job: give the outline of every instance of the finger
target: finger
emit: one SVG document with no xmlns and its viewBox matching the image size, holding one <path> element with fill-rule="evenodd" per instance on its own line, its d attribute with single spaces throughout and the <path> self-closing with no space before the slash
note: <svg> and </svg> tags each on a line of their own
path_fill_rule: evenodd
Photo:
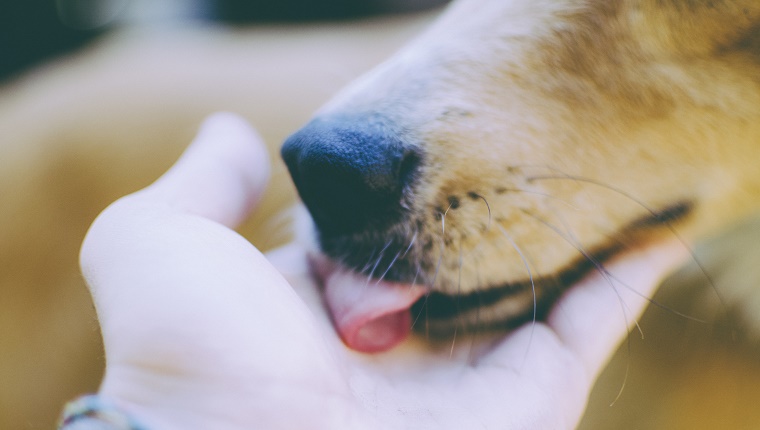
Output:
<svg viewBox="0 0 760 430">
<path fill-rule="evenodd" d="M 523 404 L 528 408 L 547 401 L 547 396 L 552 396 L 552 412 L 545 415 L 559 419 L 562 424 L 548 424 L 540 428 L 573 428 L 582 416 L 588 394 L 598 374 L 648 303 L 648 299 L 665 276 L 689 255 L 682 243 L 674 240 L 655 244 L 627 252 L 572 287 L 559 301 L 548 316 L 546 324 L 525 325 L 500 342 L 494 349 L 478 360 L 479 370 L 489 372 L 493 380 L 509 380 L 509 376 L 515 376 L 524 384 L 538 389 L 537 393 L 526 389 L 521 398 L 515 400 L 515 404 Z"/>
<path fill-rule="evenodd" d="M 653 243 L 620 256 L 570 289 L 558 303 L 548 317 L 547 323 L 556 333 L 562 343 L 580 359 L 592 383 L 593 381 L 650 302 L 650 298 L 663 279 L 673 270 L 684 261 L 689 254 L 684 244 L 675 239 L 663 242 Z"/>
<path fill-rule="evenodd" d="M 152 185 L 140 193 L 141 198 L 170 205 L 177 211 L 198 215 L 221 223 L 228 226 L 234 226 L 241 222 L 260 199 L 266 187 L 271 172 L 266 148 L 259 136 L 242 118 L 230 113 L 217 113 L 206 119 L 193 142 L 174 166 Z"/>
</svg>

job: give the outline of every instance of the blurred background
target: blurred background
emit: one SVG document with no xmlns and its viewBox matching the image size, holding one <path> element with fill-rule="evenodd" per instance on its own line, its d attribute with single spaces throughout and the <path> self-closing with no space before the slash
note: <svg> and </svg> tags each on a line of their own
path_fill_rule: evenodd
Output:
<svg viewBox="0 0 760 430">
<path fill-rule="evenodd" d="M 0 79 L 7 79 L 55 56 L 67 53 L 85 45 L 107 32 L 125 25 L 150 23 L 159 24 L 186 21 L 205 21 L 242 26 L 265 23 L 303 23 L 319 21 L 341 21 L 365 17 L 422 11 L 444 4 L 447 0 L 281 0 L 275 1 L 255 0 L 26 0 L 4 2 L 0 7 Z"/>
<path fill-rule="evenodd" d="M 290 239 L 288 221 L 282 214 L 296 200 L 276 150 L 284 138 L 309 119 L 311 113 L 348 82 L 387 57 L 425 27 L 435 16 L 446 0 L 22 0 L 0 4 L 0 429 L 52 429 L 64 402 L 80 394 L 97 390 L 104 363 L 95 314 L 77 265 L 78 248 L 90 222 L 109 203 L 150 183 L 178 157 L 205 116 L 220 109 L 238 112 L 253 122 L 272 149 L 275 177 L 261 209 L 240 231 L 265 251 Z M 650 309 L 641 324 L 647 340 L 633 336 L 611 363 L 593 393 L 582 429 L 760 429 L 760 365 L 756 348 L 738 338 L 729 322 L 700 324 L 659 308 Z M 686 307 L 682 295 L 661 293 L 660 302 Z M 679 280 L 668 291 L 680 291 Z M 742 235 L 743 241 L 760 238 Z"/>
</svg>

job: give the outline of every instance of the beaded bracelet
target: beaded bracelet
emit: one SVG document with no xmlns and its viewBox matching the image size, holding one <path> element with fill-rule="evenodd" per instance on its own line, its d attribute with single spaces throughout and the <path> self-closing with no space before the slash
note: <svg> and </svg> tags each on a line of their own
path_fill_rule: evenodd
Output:
<svg viewBox="0 0 760 430">
<path fill-rule="evenodd" d="M 58 428 L 60 430 L 94 429 L 103 430 L 148 430 L 148 428 L 126 414 L 116 406 L 97 395 L 92 394 L 83 396 L 67 404 L 64 409 Z"/>
</svg>

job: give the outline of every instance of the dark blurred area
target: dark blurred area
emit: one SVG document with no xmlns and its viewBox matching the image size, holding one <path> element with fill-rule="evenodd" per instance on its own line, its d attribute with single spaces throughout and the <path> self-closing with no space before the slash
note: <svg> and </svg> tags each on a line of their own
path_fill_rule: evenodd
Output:
<svg viewBox="0 0 760 430">
<path fill-rule="evenodd" d="M 428 9 L 448 2 L 444 0 L 280 0 L 276 1 L 258 0 L 229 0 L 225 1 L 216 1 L 214 10 L 215 18 L 225 22 L 234 23 L 265 22 L 283 22 L 325 20 L 342 20 L 384 14 L 413 12 Z"/>
<path fill-rule="evenodd" d="M 420 11 L 444 4 L 447 0 L 211 0 L 7 0 L 0 4 L 0 83 L 48 59 L 71 51 L 83 46 L 136 14 L 135 10 L 161 10 L 162 19 L 190 19 L 214 21 L 237 25 L 260 23 L 273 23 L 344 20 L 379 15 Z"/>
<path fill-rule="evenodd" d="M 12 0 L 3 2 L 0 6 L 0 82 L 51 56 L 77 48 L 102 32 L 102 29 L 78 29 L 69 27 L 63 23 L 58 14 L 55 0 Z"/>
</svg>

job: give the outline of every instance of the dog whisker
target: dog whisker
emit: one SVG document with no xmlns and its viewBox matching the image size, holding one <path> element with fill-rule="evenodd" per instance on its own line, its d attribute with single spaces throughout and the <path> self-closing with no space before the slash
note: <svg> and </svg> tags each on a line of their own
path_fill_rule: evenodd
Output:
<svg viewBox="0 0 760 430">
<path fill-rule="evenodd" d="M 367 282 L 367 286 L 372 279 L 376 270 L 383 258 L 385 254 L 385 252 L 392 243 L 392 240 L 389 240 L 381 250 L 377 258 L 371 271 L 368 276 Z"/>
<path fill-rule="evenodd" d="M 531 332 L 523 360 L 523 366 L 527 359 L 527 355 L 532 344 L 535 328 L 537 316 L 537 301 L 536 288 L 533 275 L 525 255 L 508 232 L 500 225 L 497 226 L 507 240 L 509 241 L 513 248 L 519 255 L 528 273 L 530 284 L 531 286 L 533 311 L 531 325 Z"/>
<path fill-rule="evenodd" d="M 452 207 L 452 204 L 450 203 L 446 210 L 442 212 L 438 212 L 441 219 L 441 223 L 442 237 L 443 239 L 445 236 L 446 231 L 445 228 L 445 219 L 449 211 Z"/>
<path fill-rule="evenodd" d="M 537 195 L 543 197 L 557 201 L 577 211 L 581 211 L 581 209 L 570 202 L 560 197 L 547 193 L 532 190 L 528 190 L 519 188 L 503 188 L 503 190 L 508 191 L 524 193 Z"/>
<path fill-rule="evenodd" d="M 439 212 L 441 219 L 440 253 L 432 278 L 429 284 L 431 290 L 434 288 L 444 256 L 445 244 L 445 219 L 448 209 L 443 212 Z M 429 292 L 424 295 L 422 308 L 427 314 L 427 303 L 429 296 Z M 427 324 L 428 319 L 426 314 L 425 322 L 426 320 L 426 336 L 429 337 L 429 331 L 428 333 L 429 324 Z M 414 326 L 421 315 L 417 315 L 412 325 Z"/>
<path fill-rule="evenodd" d="M 652 298 L 645 296 L 629 286 L 629 285 L 609 271 L 606 271 L 607 275 L 611 278 L 634 294 L 648 301 L 649 303 L 674 315 L 697 323 L 705 324 L 709 321 L 681 312 L 676 309 L 666 305 Z M 624 248 L 630 248 L 632 244 L 624 239 L 628 237 L 625 233 L 625 231 L 615 231 L 613 235 L 600 230 L 600 233 L 611 242 L 613 241 L 619 243 Z"/>
<path fill-rule="evenodd" d="M 463 264 L 463 258 L 462 249 L 460 243 L 459 251 L 458 270 L 457 293 L 458 295 L 461 294 L 461 275 Z M 451 359 L 453 355 L 459 324 L 456 324 L 454 330 L 450 351 L 449 358 Z M 459 301 L 460 300 L 456 300 L 457 314 L 460 314 Z"/>
<path fill-rule="evenodd" d="M 705 278 L 719 302 L 724 313 L 728 313 L 726 303 L 719 290 L 713 278 L 706 269 L 705 265 L 701 262 L 693 248 L 682 237 L 671 221 L 668 211 L 661 212 L 655 210 L 646 204 L 640 199 L 622 189 L 591 178 L 561 173 L 557 175 L 545 175 L 533 176 L 525 179 L 529 182 L 547 180 L 560 180 L 564 179 L 596 186 L 601 187 L 614 192 L 626 198 L 635 203 L 644 209 L 656 220 L 667 228 L 671 233 L 685 248 L 698 269 Z M 546 167 L 552 170 L 557 170 L 552 168 Z"/>
<path fill-rule="evenodd" d="M 375 284 L 376 285 L 377 285 L 383 280 L 401 255 L 401 251 L 399 250 L 395 255 L 394 257 L 388 265 L 388 266 L 383 273 L 377 280 Z"/>
<path fill-rule="evenodd" d="M 416 242 L 418 234 L 418 231 L 415 231 L 410 242 L 408 246 L 401 256 L 401 258 L 405 258 Z"/>
<path fill-rule="evenodd" d="M 491 207 L 486 198 L 480 194 L 478 193 L 471 192 L 469 195 L 476 198 L 482 199 L 486 206 L 488 211 L 488 221 L 487 225 L 486 230 L 490 230 L 491 223 L 492 219 L 492 214 Z"/>
<path fill-rule="evenodd" d="M 369 258 L 360 271 L 360 273 L 368 273 L 373 266 L 374 262 L 376 261 L 375 257 L 376 251 L 377 253 L 377 248 L 375 247 L 369 255 Z M 348 258 L 348 255 L 344 255 L 344 258 Z"/>
<path fill-rule="evenodd" d="M 595 266 L 597 271 L 605 280 L 617 296 L 621 309 L 624 321 L 627 328 L 630 320 L 628 315 L 630 311 L 612 279 L 609 275 L 609 271 L 596 259 L 588 252 L 583 247 L 572 234 L 564 223 L 567 235 L 563 234 L 558 228 L 539 217 L 526 212 L 530 216 L 546 226 L 556 233 L 569 244 L 574 247 L 589 261 Z M 626 386 L 630 370 L 631 343 L 630 330 L 627 330 L 629 335 L 626 338 L 626 346 L 627 356 L 625 373 L 619 390 L 616 396 L 609 406 L 613 406 L 621 396 Z M 643 331 L 636 318 L 633 321 L 636 328 L 639 332 L 642 339 L 644 338 Z M 630 287 L 625 286 L 630 290 Z"/>
<path fill-rule="evenodd" d="M 603 264 L 583 247 L 577 239 L 572 234 L 565 223 L 563 221 L 563 225 L 566 233 L 564 233 L 557 227 L 540 217 L 527 211 L 522 211 L 528 215 L 553 231 L 567 243 L 574 247 L 585 259 L 592 263 L 599 274 L 604 277 L 607 282 L 613 289 L 620 299 L 620 303 L 624 306 L 624 302 L 613 282 L 613 279 L 609 277 L 609 271 L 604 268 Z M 643 332 L 637 321 L 634 322 L 643 339 Z M 626 286 L 629 290 L 631 288 Z M 624 313 L 627 307 L 624 309 Z M 626 320 L 626 326 L 628 323 Z"/>
</svg>

